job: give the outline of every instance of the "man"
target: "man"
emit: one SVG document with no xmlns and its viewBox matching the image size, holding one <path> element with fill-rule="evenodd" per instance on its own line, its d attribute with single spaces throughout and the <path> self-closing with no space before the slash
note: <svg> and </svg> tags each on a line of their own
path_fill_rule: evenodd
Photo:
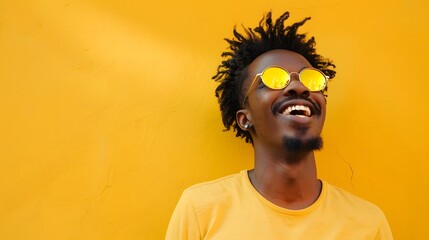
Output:
<svg viewBox="0 0 429 240">
<path fill-rule="evenodd" d="M 304 24 L 309 18 L 285 27 L 284 23 L 289 15 L 287 11 L 274 22 L 269 12 L 256 28 L 246 30 L 245 34 L 240 34 L 234 28 L 234 39 L 225 39 L 230 45 L 230 51 L 222 54 L 226 58 L 219 67 L 214 79 L 221 82 L 216 91 L 226 129 L 233 129 L 238 136 L 253 144 L 255 165 L 253 170 L 245 171 L 213 181 L 196 185 L 185 190 L 173 214 L 167 233 L 166 239 L 259 239 L 345 239 L 349 240 L 376 239 L 392 239 L 390 228 L 382 211 L 374 205 L 317 178 L 314 151 L 322 149 L 322 140 L 320 136 L 325 121 L 327 81 L 335 76 L 334 64 L 316 53 L 314 38 L 307 39 L 305 34 L 297 33 L 298 28 Z"/>
</svg>

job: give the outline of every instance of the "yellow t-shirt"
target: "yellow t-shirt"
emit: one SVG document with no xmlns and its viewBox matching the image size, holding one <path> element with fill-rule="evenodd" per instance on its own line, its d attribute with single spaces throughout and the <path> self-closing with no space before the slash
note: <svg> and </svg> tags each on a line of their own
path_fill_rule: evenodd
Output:
<svg viewBox="0 0 429 240">
<path fill-rule="evenodd" d="M 216 180 L 195 185 L 185 190 L 172 216 L 166 235 L 166 240 L 194 240 L 198 239 L 213 240 L 270 240 L 274 239 L 297 240 L 327 240 L 340 239 L 344 240 L 393 239 L 388 223 L 382 211 L 375 205 L 323 181 L 321 194 L 315 203 L 303 210 L 291 210 L 280 207 L 268 201 L 254 189 L 248 177 L 247 171 L 243 170 L 239 173 Z"/>
</svg>

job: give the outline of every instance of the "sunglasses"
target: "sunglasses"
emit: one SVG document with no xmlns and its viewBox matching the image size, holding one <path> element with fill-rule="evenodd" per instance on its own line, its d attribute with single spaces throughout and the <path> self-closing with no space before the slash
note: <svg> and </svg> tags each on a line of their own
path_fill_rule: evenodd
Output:
<svg viewBox="0 0 429 240">
<path fill-rule="evenodd" d="M 244 107 L 244 103 L 256 79 L 259 77 L 261 78 L 264 85 L 271 89 L 278 90 L 286 88 L 290 82 L 292 73 L 298 74 L 300 82 L 312 92 L 321 91 L 325 89 L 327 85 L 329 77 L 325 75 L 322 71 L 314 68 L 305 68 L 298 72 L 289 72 L 285 69 L 278 66 L 270 66 L 261 73 L 256 74 L 243 100 L 242 104 Z"/>
</svg>

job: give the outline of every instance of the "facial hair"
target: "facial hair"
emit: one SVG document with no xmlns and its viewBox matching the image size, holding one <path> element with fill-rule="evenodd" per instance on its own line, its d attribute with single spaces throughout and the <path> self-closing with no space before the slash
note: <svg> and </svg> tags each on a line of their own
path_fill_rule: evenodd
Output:
<svg viewBox="0 0 429 240">
<path fill-rule="evenodd" d="M 307 140 L 303 140 L 296 138 L 288 137 L 284 137 L 283 140 L 283 144 L 285 148 L 288 152 L 295 153 L 301 153 L 320 150 L 323 148 L 323 141 L 322 137 L 318 136 Z"/>
</svg>

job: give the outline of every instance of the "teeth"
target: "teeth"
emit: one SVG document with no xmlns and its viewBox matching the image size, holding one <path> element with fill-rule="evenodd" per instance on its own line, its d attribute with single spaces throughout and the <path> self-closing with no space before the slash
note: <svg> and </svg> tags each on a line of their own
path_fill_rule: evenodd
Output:
<svg viewBox="0 0 429 240">
<path fill-rule="evenodd" d="M 290 115 L 291 112 L 295 110 L 302 111 L 304 112 L 304 115 L 297 115 L 295 116 L 303 117 L 307 117 L 311 116 L 311 111 L 309 107 L 302 105 L 293 105 L 288 107 L 284 110 L 283 114 Z"/>
</svg>

